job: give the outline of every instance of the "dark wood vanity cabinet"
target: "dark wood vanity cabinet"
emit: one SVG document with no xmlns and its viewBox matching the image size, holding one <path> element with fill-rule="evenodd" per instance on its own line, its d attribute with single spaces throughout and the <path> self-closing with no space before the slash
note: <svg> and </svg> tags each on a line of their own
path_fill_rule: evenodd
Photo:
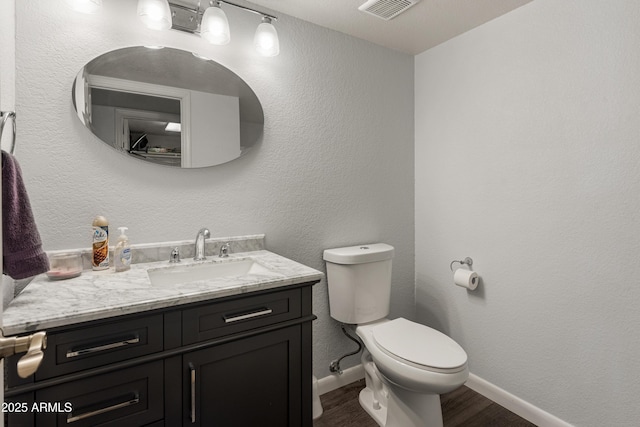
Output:
<svg viewBox="0 0 640 427">
<path fill-rule="evenodd" d="M 6 365 L 5 418 L 6 426 L 153 426 L 215 426 L 312 427 L 311 323 L 315 318 L 311 311 L 311 282 L 277 289 L 235 296 L 48 330 L 48 344 L 42 365 L 35 375 L 24 380 L 15 375 L 17 357 L 8 358 Z"/>
</svg>

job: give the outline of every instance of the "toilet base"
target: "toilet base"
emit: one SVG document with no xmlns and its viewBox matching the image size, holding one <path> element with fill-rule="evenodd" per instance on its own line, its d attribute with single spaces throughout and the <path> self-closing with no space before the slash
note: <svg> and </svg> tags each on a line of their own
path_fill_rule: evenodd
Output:
<svg viewBox="0 0 640 427">
<path fill-rule="evenodd" d="M 439 395 L 411 391 L 391 383 L 380 373 L 372 359 L 371 354 L 365 348 L 361 359 L 364 367 L 366 387 L 359 394 L 359 403 L 380 427 L 443 427 L 442 415 Z"/>
<path fill-rule="evenodd" d="M 440 401 L 440 395 L 436 394 L 427 394 L 417 393 L 397 386 L 395 387 L 388 387 L 389 395 L 388 402 L 386 427 L 443 427 L 442 411 Z"/>
<path fill-rule="evenodd" d="M 378 425 L 384 427 L 387 417 L 387 407 L 381 404 L 374 404 L 374 394 L 372 390 L 368 388 L 364 388 L 359 394 L 359 400 L 360 404 L 365 411 L 374 419 Z"/>
<path fill-rule="evenodd" d="M 443 422 L 439 395 L 418 395 L 410 391 L 398 390 L 389 390 L 389 397 L 387 401 L 389 408 L 382 404 L 376 403 L 373 390 L 365 388 L 359 393 L 359 400 L 360 404 L 363 408 L 374 420 L 380 427 L 443 427 Z M 408 406 L 405 402 L 409 402 Z"/>
</svg>

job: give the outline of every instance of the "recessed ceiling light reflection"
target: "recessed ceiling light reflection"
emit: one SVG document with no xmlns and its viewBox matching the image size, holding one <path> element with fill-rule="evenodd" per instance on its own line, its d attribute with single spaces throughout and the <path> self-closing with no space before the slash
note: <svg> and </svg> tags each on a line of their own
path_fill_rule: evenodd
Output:
<svg viewBox="0 0 640 427">
<path fill-rule="evenodd" d="M 181 123 L 170 122 L 166 124 L 165 131 L 172 132 L 181 132 Z"/>
</svg>

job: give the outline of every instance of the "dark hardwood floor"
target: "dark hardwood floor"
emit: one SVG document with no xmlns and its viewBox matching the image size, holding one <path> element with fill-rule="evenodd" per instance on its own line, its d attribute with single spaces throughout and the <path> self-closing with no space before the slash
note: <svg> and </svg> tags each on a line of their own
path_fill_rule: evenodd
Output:
<svg viewBox="0 0 640 427">
<path fill-rule="evenodd" d="M 452 392 L 442 395 L 441 399 L 444 427 L 535 427 L 535 425 L 525 420 L 481 395 L 464 386 Z M 358 394 L 365 385 L 363 379 L 321 396 L 322 403 L 324 411 L 322 417 L 314 422 L 314 427 L 378 427 L 377 423 L 361 408 L 358 399 Z"/>
</svg>

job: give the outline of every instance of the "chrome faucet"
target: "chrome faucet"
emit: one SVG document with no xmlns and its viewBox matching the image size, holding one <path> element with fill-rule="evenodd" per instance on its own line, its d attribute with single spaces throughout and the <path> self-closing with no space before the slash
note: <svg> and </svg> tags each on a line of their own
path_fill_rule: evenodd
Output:
<svg viewBox="0 0 640 427">
<path fill-rule="evenodd" d="M 194 260 L 197 261 L 206 260 L 205 253 L 205 239 L 210 238 L 210 232 L 207 228 L 203 228 L 198 231 L 195 242 L 195 253 Z"/>
</svg>

